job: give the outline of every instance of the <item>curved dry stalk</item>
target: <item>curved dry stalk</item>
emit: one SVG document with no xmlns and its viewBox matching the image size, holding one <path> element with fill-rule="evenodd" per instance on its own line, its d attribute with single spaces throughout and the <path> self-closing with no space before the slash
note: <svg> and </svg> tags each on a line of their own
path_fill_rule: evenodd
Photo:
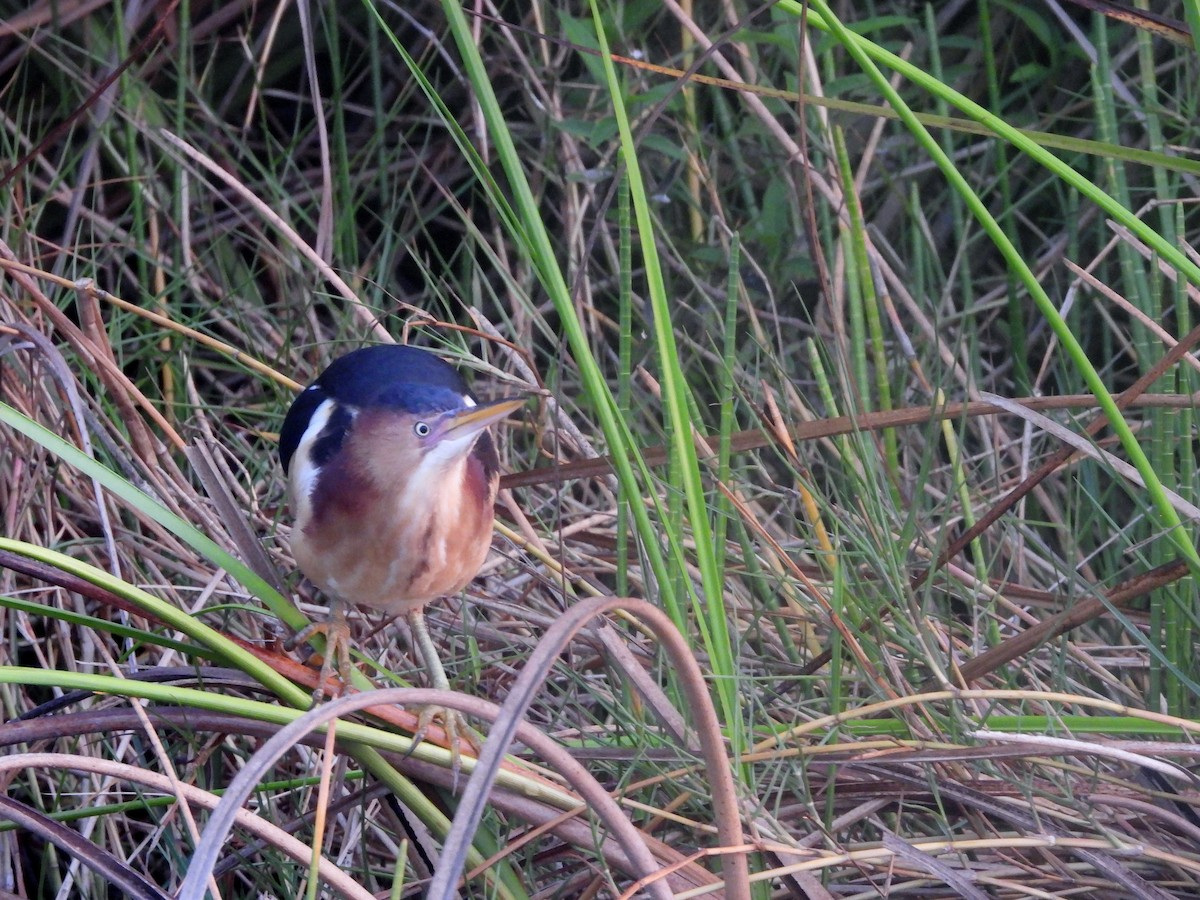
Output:
<svg viewBox="0 0 1200 900">
<path fill-rule="evenodd" d="M 528 660 L 503 707 L 495 729 L 490 733 L 466 788 L 445 843 L 442 864 L 431 883 L 426 896 L 435 900 L 454 897 L 454 886 L 471 837 L 480 820 L 503 755 L 514 736 L 523 733 L 522 718 L 555 660 L 578 631 L 595 617 L 620 608 L 644 620 L 660 640 L 678 674 L 694 717 L 708 773 L 712 779 L 713 804 L 718 826 L 718 837 L 723 847 L 740 848 L 724 855 L 727 897 L 749 898 L 748 868 L 734 784 L 717 717 L 700 670 L 684 639 L 664 612 L 646 601 L 632 598 L 592 598 L 574 605 L 548 630 Z M 667 888 L 664 880 L 647 884 L 653 894 Z"/>
<path fill-rule="evenodd" d="M 391 688 L 344 696 L 313 709 L 283 728 L 256 753 L 230 783 L 222 800 L 211 816 L 188 868 L 188 874 L 176 895 L 179 900 L 203 900 L 208 875 L 212 870 L 238 812 L 265 772 L 306 734 L 343 715 L 373 706 L 392 704 L 448 707 L 488 720 L 499 720 L 503 710 L 495 704 L 455 692 L 429 689 Z M 657 871 L 658 864 L 635 828 L 605 789 L 555 742 L 530 724 L 521 723 L 514 730 L 520 739 L 558 769 L 612 832 L 635 866 L 634 877 L 644 877 Z M 669 900 L 670 889 L 662 881 L 662 897 Z M 439 872 L 449 868 L 444 863 Z"/>
<path fill-rule="evenodd" d="M 0 794 L 0 817 L 21 829 L 62 850 L 68 857 L 81 863 L 103 881 L 110 889 L 115 887 L 133 900 L 169 900 L 169 896 L 152 882 L 110 852 L 86 839 L 77 832 L 39 811 L 9 797 Z"/>
<path fill-rule="evenodd" d="M 217 809 L 222 801 L 215 795 L 187 783 L 175 786 L 164 776 L 132 765 L 80 755 L 55 753 L 25 753 L 0 758 L 0 773 L 29 768 L 54 768 L 101 775 L 147 786 L 168 795 L 182 794 L 187 802 L 209 809 Z M 297 862 L 306 865 L 311 860 L 311 848 L 276 826 L 245 810 L 235 809 L 235 822 L 249 833 L 271 845 Z M 319 876 L 332 888 L 351 900 L 373 900 L 373 896 L 331 862 L 321 857 L 319 861 Z M 206 879 L 200 883 L 203 889 L 207 887 Z"/>
<path fill-rule="evenodd" d="M 62 712 L 59 700 L 42 708 L 45 717 L 15 719 L 0 725 L 0 748 L 87 735 L 113 734 L 141 727 L 134 711 L 123 708 L 92 709 L 76 713 Z M 526 822 L 535 829 L 546 828 L 562 842 L 585 847 L 596 840 L 594 828 L 578 815 L 581 807 L 565 812 L 561 806 L 496 786 L 489 797 L 490 807 Z M 185 726 L 190 733 L 232 733 L 266 742 L 281 728 L 277 724 L 191 708 L 158 707 L 147 712 L 154 728 L 177 729 Z M 447 767 L 417 757 L 388 751 L 383 754 L 399 772 L 421 782 L 453 791 L 456 778 Z M 635 866 L 619 844 L 607 836 L 597 849 L 614 869 L 625 872 L 635 872 Z M 674 866 L 687 861 L 684 854 L 649 834 L 641 837 L 662 865 Z M 242 686 L 254 684 L 238 670 L 202 669 L 204 681 L 211 686 L 221 679 L 231 679 L 231 684 Z M 697 864 L 680 871 L 677 887 L 705 885 L 712 875 Z M 310 734 L 297 743 L 319 750 L 325 742 L 320 735 Z M 62 700 L 69 702 L 93 696 L 92 691 L 67 693 Z M 175 674 L 194 678 L 197 670 L 180 668 Z"/>
</svg>

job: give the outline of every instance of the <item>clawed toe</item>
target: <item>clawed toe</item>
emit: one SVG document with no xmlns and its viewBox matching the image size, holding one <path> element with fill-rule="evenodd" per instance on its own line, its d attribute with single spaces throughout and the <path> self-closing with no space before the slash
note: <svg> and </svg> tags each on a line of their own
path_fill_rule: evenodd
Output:
<svg viewBox="0 0 1200 900">
<path fill-rule="evenodd" d="M 422 708 L 418 718 L 417 728 L 413 736 L 413 744 L 408 753 L 413 752 L 425 738 L 430 725 L 437 721 L 445 732 L 450 753 L 455 781 L 461 768 L 463 743 L 470 748 L 472 757 L 477 758 L 482 747 L 482 739 L 468 723 L 462 713 L 442 706 L 430 705 Z"/>
<path fill-rule="evenodd" d="M 330 694 L 338 697 L 350 684 L 352 665 L 350 653 L 351 639 L 350 628 L 339 606 L 331 606 L 329 618 L 324 621 L 311 623 L 284 643 L 285 649 L 291 651 L 317 634 L 324 634 L 326 645 L 316 687 L 313 694 L 313 704 L 319 703 L 326 693 L 325 688 L 336 668 L 340 682 Z"/>
</svg>

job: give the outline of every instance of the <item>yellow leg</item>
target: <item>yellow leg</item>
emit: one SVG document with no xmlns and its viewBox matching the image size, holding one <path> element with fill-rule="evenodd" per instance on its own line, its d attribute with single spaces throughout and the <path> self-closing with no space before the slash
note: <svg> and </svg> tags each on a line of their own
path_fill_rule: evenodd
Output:
<svg viewBox="0 0 1200 900">
<path fill-rule="evenodd" d="M 447 737 L 452 758 L 452 766 L 456 777 L 461 765 L 461 746 L 464 740 L 478 752 L 480 745 L 476 740 L 473 732 L 460 712 L 434 705 L 423 708 L 418 719 L 418 727 L 414 737 L 414 748 L 423 740 L 430 724 L 436 720 L 440 720 Z M 418 609 L 407 614 L 406 618 L 412 632 L 414 648 L 421 657 L 432 687 L 442 690 L 450 690 L 450 685 L 436 647 L 428 631 L 423 609 Z"/>
<path fill-rule="evenodd" d="M 326 684 L 333 673 L 335 659 L 337 673 L 341 681 L 334 696 L 339 695 L 350 685 L 351 663 L 350 651 L 351 635 L 341 599 L 333 598 L 330 603 L 328 618 L 324 621 L 310 624 L 284 643 L 285 648 L 291 650 L 317 634 L 324 634 L 327 641 L 316 689 L 313 695 L 313 703 L 317 703 L 324 697 Z"/>
<path fill-rule="evenodd" d="M 406 618 L 411 629 L 416 647 L 429 678 L 432 687 L 441 690 L 449 690 L 450 686 L 441 661 L 440 656 L 429 632 L 424 614 L 423 609 L 418 609 L 409 613 Z"/>
</svg>

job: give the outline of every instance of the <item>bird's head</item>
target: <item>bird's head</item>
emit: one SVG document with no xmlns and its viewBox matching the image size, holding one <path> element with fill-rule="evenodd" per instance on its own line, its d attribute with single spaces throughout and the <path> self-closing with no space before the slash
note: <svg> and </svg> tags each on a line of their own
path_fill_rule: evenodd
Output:
<svg viewBox="0 0 1200 900">
<path fill-rule="evenodd" d="M 408 496 L 408 503 L 436 502 L 441 491 L 466 491 L 475 502 L 491 507 L 499 465 L 488 428 L 524 404 L 523 398 L 509 398 L 481 404 L 475 400 L 456 368 L 426 350 L 400 345 L 378 345 L 356 350 L 337 359 L 295 400 L 286 417 L 280 435 L 280 457 L 289 482 L 297 524 L 302 526 L 325 505 L 351 509 L 361 493 L 363 503 L 383 489 L 395 497 Z"/>
</svg>

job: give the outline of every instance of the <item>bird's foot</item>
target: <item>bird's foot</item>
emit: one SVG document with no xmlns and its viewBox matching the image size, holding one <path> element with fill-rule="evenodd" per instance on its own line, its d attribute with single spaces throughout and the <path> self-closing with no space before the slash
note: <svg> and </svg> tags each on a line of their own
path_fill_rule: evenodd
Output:
<svg viewBox="0 0 1200 900">
<path fill-rule="evenodd" d="M 423 706 L 418 717 L 417 728 L 413 735 L 413 743 L 409 753 L 413 752 L 425 738 L 431 724 L 437 722 L 445 733 L 452 761 L 452 766 L 455 782 L 461 769 L 462 749 L 464 742 L 470 749 L 472 757 L 477 758 L 483 746 L 483 737 L 470 726 L 461 712 L 438 705 Z"/>
<path fill-rule="evenodd" d="M 332 610 L 327 620 L 310 624 L 284 643 L 285 650 L 291 651 L 317 634 L 324 634 L 326 642 L 316 687 L 313 694 L 314 706 L 326 696 L 326 688 L 335 669 L 340 680 L 329 692 L 329 696 L 340 696 L 350 684 L 352 664 L 350 655 L 351 635 L 349 625 L 340 610 Z"/>
</svg>

